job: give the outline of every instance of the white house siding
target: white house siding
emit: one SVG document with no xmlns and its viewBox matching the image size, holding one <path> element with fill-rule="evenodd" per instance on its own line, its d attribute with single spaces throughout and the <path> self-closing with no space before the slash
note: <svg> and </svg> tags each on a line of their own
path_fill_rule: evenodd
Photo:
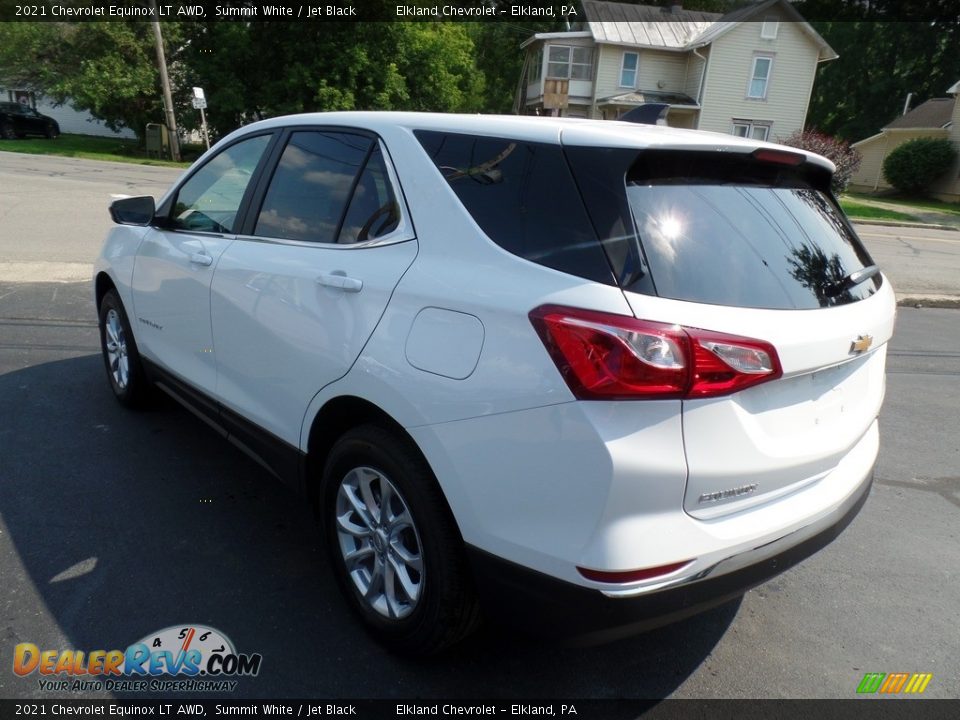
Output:
<svg viewBox="0 0 960 720">
<path fill-rule="evenodd" d="M 780 22 L 776 39 L 766 40 L 760 37 L 763 22 L 744 22 L 713 42 L 707 73 L 699 129 L 731 134 L 733 118 L 767 122 L 772 125 L 768 138 L 773 141 L 786 137 L 803 126 L 816 70 L 819 48 L 801 28 L 799 23 Z M 754 58 L 758 53 L 773 56 L 766 100 L 746 99 Z"/>
<path fill-rule="evenodd" d="M 57 121 L 60 127 L 61 133 L 81 134 L 108 137 L 128 138 L 132 139 L 136 136 L 133 131 L 126 129 L 119 132 L 115 132 L 106 127 L 101 121 L 93 119 L 88 112 L 75 110 L 67 104 L 56 106 L 51 99 L 39 95 L 36 99 L 36 109 L 39 113 L 51 117 Z M 10 92 L 6 90 L 0 90 L 0 99 L 7 100 Z"/>
</svg>

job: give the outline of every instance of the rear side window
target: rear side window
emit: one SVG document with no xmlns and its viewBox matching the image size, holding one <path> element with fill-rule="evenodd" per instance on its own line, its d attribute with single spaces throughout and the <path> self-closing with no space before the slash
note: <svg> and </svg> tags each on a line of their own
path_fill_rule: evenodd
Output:
<svg viewBox="0 0 960 720">
<path fill-rule="evenodd" d="M 398 205 L 392 189 L 381 149 L 377 143 L 373 148 L 357 183 L 339 234 L 338 243 L 345 244 L 362 242 L 384 236 L 396 229 L 400 218 Z"/>
<path fill-rule="evenodd" d="M 873 295 L 879 286 L 879 274 L 854 286 L 847 282 L 851 274 L 873 263 L 832 198 L 817 171 L 754 161 L 750 156 L 726 157 L 713 153 L 682 153 L 666 151 L 645 151 L 626 175 L 626 192 L 642 247 L 647 259 L 658 296 L 719 305 L 779 309 L 808 309 L 846 304 Z"/>
<path fill-rule="evenodd" d="M 614 285 L 611 269 L 588 217 L 560 146 L 497 138 L 429 131 L 416 131 L 416 137 L 463 205 L 486 235 L 503 249 L 532 262 L 587 279 Z"/>
</svg>

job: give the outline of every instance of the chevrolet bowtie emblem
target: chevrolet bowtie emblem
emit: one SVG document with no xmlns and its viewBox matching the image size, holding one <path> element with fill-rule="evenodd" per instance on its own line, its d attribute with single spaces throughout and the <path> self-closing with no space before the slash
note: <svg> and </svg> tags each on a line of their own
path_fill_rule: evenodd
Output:
<svg viewBox="0 0 960 720">
<path fill-rule="evenodd" d="M 869 349 L 872 344 L 873 340 L 872 336 L 868 335 L 859 335 L 856 340 L 852 341 L 850 351 L 851 353 L 858 354 L 862 353 Z"/>
</svg>

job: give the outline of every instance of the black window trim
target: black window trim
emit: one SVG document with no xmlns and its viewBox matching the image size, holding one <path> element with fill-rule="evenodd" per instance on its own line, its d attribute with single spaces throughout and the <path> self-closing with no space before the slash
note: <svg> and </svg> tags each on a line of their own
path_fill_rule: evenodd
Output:
<svg viewBox="0 0 960 720">
<path fill-rule="evenodd" d="M 234 236 L 237 240 L 270 244 L 341 250 L 358 250 L 416 240 L 415 229 L 406 199 L 386 143 L 377 133 L 367 129 L 340 125 L 298 124 L 279 128 L 278 137 L 274 145 L 268 149 L 269 157 L 267 165 L 258 175 L 255 189 L 249 197 L 245 197 L 245 211 L 242 222 L 238 224 L 239 230 Z M 400 217 L 397 228 L 384 236 L 357 243 L 346 244 L 289 239 L 254 234 L 255 224 L 265 199 L 267 190 L 278 167 L 279 162 L 292 134 L 303 131 L 324 132 L 339 132 L 363 136 L 371 139 L 379 145 L 390 182 L 399 207 Z M 350 204 L 349 199 L 344 208 L 338 228 L 338 233 Z M 359 178 L 359 172 L 350 192 L 350 200 Z M 372 146 L 364 161 L 363 168 L 372 153 Z"/>
<path fill-rule="evenodd" d="M 191 168 L 167 195 L 156 212 L 153 227 L 169 232 L 210 237 L 236 237 L 237 229 L 243 227 L 253 191 L 260 179 L 276 146 L 279 134 L 276 128 L 271 128 L 238 137 L 222 147 L 216 146 L 217 152 L 212 154 L 201 163 Z M 266 135 L 270 138 L 247 185 L 238 207 L 234 232 L 227 233 L 196 230 L 174 227 L 170 215 L 181 190 L 191 179 L 225 151 L 245 141 Z"/>
</svg>

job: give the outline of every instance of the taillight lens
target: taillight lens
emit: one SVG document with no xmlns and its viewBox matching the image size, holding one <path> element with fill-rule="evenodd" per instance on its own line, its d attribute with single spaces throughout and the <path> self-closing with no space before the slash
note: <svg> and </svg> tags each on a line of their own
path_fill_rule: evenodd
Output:
<svg viewBox="0 0 960 720">
<path fill-rule="evenodd" d="M 547 305 L 534 309 L 530 314 L 531 321 L 571 390 L 577 398 L 593 400 L 712 397 L 732 393 L 782 375 L 782 369 L 772 344 L 749 338 L 586 310 Z"/>
</svg>

